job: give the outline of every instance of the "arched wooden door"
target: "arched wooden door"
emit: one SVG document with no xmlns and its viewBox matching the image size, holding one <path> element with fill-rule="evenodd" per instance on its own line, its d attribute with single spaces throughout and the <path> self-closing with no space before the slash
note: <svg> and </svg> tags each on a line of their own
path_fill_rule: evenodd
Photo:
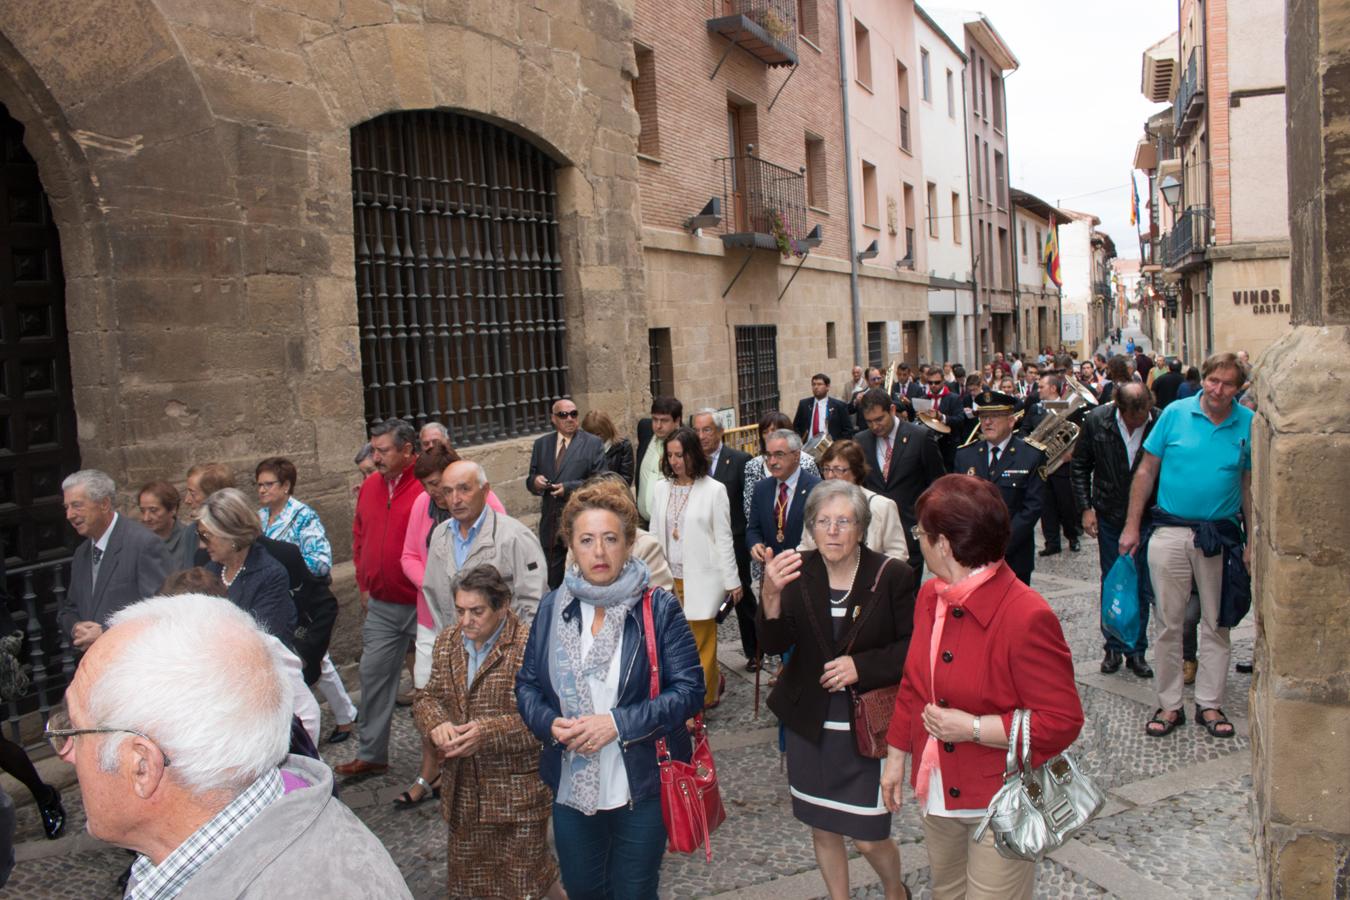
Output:
<svg viewBox="0 0 1350 900">
<path fill-rule="evenodd" d="M 8 568 L 66 556 L 75 543 L 75 534 L 64 522 L 60 484 L 64 476 L 79 468 L 80 458 L 75 419 L 65 315 L 64 283 L 58 234 L 36 164 L 23 145 L 23 126 L 0 104 L 0 535 Z"/>
</svg>

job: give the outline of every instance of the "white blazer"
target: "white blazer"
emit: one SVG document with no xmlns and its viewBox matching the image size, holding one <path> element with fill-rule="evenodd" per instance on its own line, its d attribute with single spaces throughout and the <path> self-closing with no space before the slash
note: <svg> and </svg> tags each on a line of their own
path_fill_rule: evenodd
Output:
<svg viewBox="0 0 1350 900">
<path fill-rule="evenodd" d="M 713 620 L 725 596 L 741 586 L 735 558 L 728 497 L 725 486 L 706 475 L 694 482 L 682 516 L 681 539 L 683 554 L 684 610 L 688 621 Z M 653 486 L 650 529 L 669 559 L 672 540 L 667 519 L 672 483 L 664 478 Z"/>
<path fill-rule="evenodd" d="M 866 544 L 870 549 L 901 561 L 908 561 L 908 546 L 905 539 L 903 526 L 900 520 L 896 503 L 891 499 L 873 491 L 863 488 L 862 490 L 868 501 L 871 519 L 866 538 Z M 804 527 L 799 550 L 810 550 L 816 547 L 809 526 Z"/>
</svg>

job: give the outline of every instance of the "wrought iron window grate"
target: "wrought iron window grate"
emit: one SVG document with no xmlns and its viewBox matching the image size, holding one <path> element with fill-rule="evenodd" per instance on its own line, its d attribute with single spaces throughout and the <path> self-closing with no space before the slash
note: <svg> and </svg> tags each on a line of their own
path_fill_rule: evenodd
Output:
<svg viewBox="0 0 1350 900">
<path fill-rule="evenodd" d="M 756 424 L 766 413 L 780 409 L 776 340 L 777 327 L 769 325 L 737 326 L 735 331 L 738 390 L 738 422 L 743 425 Z"/>
<path fill-rule="evenodd" d="M 566 332 L 556 202 L 555 163 L 527 141 L 491 123 L 441 110 L 392 113 L 357 126 L 351 133 L 358 311 L 366 416 L 370 423 L 397 415 L 419 426 L 433 420 L 445 423 L 456 447 L 548 430 L 551 401 L 567 394 Z"/>
</svg>

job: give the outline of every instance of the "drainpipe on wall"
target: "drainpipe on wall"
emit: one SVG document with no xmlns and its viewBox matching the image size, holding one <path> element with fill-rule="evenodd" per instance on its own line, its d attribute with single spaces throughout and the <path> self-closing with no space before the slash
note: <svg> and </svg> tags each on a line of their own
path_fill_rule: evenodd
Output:
<svg viewBox="0 0 1350 900">
<path fill-rule="evenodd" d="M 846 184 L 846 211 L 848 238 L 853 349 L 853 361 L 855 365 L 862 361 L 871 362 L 865 358 L 862 333 L 862 316 L 859 283 L 859 267 L 855 229 L 855 215 L 853 173 L 853 160 L 846 49 L 845 11 L 844 0 L 836 0 L 839 60 L 839 75 L 842 106 Z"/>
</svg>

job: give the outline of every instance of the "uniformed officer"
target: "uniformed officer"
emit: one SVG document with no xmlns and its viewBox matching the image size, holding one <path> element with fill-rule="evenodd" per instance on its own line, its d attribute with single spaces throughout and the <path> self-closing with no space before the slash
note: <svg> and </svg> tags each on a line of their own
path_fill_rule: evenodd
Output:
<svg viewBox="0 0 1350 900">
<path fill-rule="evenodd" d="M 1045 462 L 1045 456 L 1014 433 L 1016 422 L 1014 415 L 1015 398 L 1003 393 L 986 389 L 974 397 L 974 410 L 979 422 L 981 440 L 956 452 L 955 471 L 989 480 L 998 488 L 1010 512 L 1011 534 L 1005 558 L 1010 567 L 1020 580 L 1029 585 L 1035 557 L 1034 528 L 1043 507 L 1045 484 L 1038 471 Z"/>
</svg>

